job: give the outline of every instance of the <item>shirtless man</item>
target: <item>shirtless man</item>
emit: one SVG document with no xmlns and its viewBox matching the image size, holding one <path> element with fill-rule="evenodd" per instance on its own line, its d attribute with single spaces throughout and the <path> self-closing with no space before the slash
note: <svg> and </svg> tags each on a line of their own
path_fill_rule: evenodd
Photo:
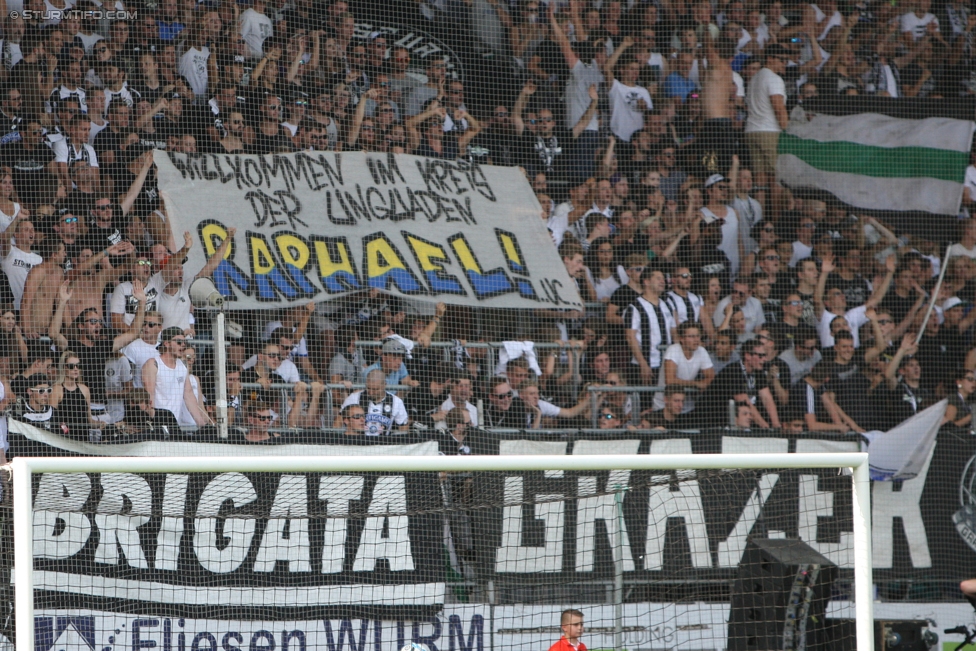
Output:
<svg viewBox="0 0 976 651">
<path fill-rule="evenodd" d="M 735 54 L 736 44 L 724 35 L 717 39 L 705 38 L 706 52 L 708 66 L 703 73 L 703 87 L 701 96 L 702 110 L 705 118 L 702 137 L 702 154 L 701 163 L 705 177 L 718 173 L 726 174 L 732 164 L 732 156 L 735 152 L 735 136 L 732 123 L 736 90 L 730 63 Z"/>
<path fill-rule="evenodd" d="M 122 241 L 94 254 L 87 248 L 81 250 L 74 262 L 75 269 L 67 275 L 71 283 L 72 297 L 66 308 L 65 319 L 70 322 L 83 311 L 93 308 L 101 318 L 103 314 L 103 296 L 108 283 L 118 279 L 127 268 L 124 264 L 113 267 L 103 262 L 110 256 L 125 256 L 135 251 L 135 246 L 127 241 Z"/>
<path fill-rule="evenodd" d="M 43 262 L 30 270 L 26 280 L 20 314 L 21 326 L 25 338 L 36 339 L 48 330 L 54 312 L 60 286 L 64 279 L 63 264 L 66 258 L 65 245 L 56 237 L 48 237 L 40 243 L 37 249 L 38 254 L 43 258 Z"/>
</svg>

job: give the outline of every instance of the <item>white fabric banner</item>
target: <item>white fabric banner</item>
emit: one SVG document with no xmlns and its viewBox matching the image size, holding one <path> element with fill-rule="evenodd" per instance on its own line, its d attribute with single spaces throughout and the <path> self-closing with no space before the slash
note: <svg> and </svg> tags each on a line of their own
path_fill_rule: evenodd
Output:
<svg viewBox="0 0 976 651">
<path fill-rule="evenodd" d="M 370 289 L 447 303 L 498 308 L 579 308 L 583 305 L 574 280 L 567 273 L 541 217 L 541 209 L 526 178 L 518 169 L 391 154 L 316 152 L 260 156 L 226 155 L 186 155 L 155 152 L 159 185 L 175 234 L 190 231 L 195 237 L 188 268 L 199 269 L 216 250 L 230 226 L 237 229 L 233 244 L 213 276 L 217 288 L 237 309 L 268 308 L 310 300 L 320 301 L 349 292 Z"/>
</svg>

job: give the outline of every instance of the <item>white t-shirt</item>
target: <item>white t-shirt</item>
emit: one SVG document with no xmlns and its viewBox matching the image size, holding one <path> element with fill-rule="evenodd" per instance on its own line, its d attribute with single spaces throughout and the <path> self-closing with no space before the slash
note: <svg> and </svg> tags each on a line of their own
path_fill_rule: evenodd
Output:
<svg viewBox="0 0 976 651">
<path fill-rule="evenodd" d="M 120 350 L 133 366 L 134 372 L 133 382 L 135 387 L 140 388 L 144 387 L 142 379 L 142 368 L 149 359 L 157 358 L 159 354 L 155 344 L 151 344 L 146 342 L 140 338 L 130 343 Z"/>
<path fill-rule="evenodd" d="M 106 391 L 121 391 L 127 382 L 134 382 L 133 370 L 129 360 L 125 356 L 121 356 L 106 360 L 104 374 Z M 114 423 L 123 419 L 125 411 L 124 400 L 120 398 L 113 398 L 105 401 L 105 422 Z"/>
<path fill-rule="evenodd" d="M 7 277 L 14 299 L 15 309 L 19 311 L 27 277 L 33 267 L 42 263 L 44 258 L 34 252 L 26 252 L 11 244 L 10 250 L 0 265 Z"/>
<path fill-rule="evenodd" d="M 949 257 L 960 256 L 964 256 L 976 259 L 976 246 L 970 249 L 965 248 L 961 243 L 955 243 L 949 247 Z"/>
<path fill-rule="evenodd" d="M 295 344 L 288 358 L 299 357 L 308 357 L 308 351 L 305 336 L 300 341 Z M 266 324 L 261 337 L 262 341 L 266 341 L 270 340 L 271 336 L 275 329 L 283 326 L 282 321 L 273 321 Z M 291 327 L 290 331 L 294 333 L 296 329 Z"/>
<path fill-rule="evenodd" d="M 246 44 L 248 55 L 253 58 L 259 58 L 263 56 L 263 44 L 267 38 L 271 37 L 274 31 L 271 19 L 263 13 L 258 13 L 253 8 L 249 8 L 241 13 L 239 20 L 239 31 Z"/>
<path fill-rule="evenodd" d="M 390 434 L 394 424 L 398 426 L 407 424 L 409 417 L 403 402 L 400 398 L 391 394 L 392 402 L 389 406 L 389 412 L 384 414 L 385 409 L 383 402 L 377 403 L 367 400 L 365 431 L 366 436 L 375 436 Z M 359 404 L 362 391 L 357 391 L 350 394 L 342 404 L 340 410 L 352 404 Z"/>
<path fill-rule="evenodd" d="M 83 160 L 88 162 L 90 166 L 95 168 L 99 167 L 96 153 L 92 146 L 86 143 L 82 143 L 80 147 L 76 147 L 65 138 L 52 143 L 51 148 L 55 155 L 55 162 L 68 164 L 70 166 L 74 161 Z"/>
<path fill-rule="evenodd" d="M 189 288 L 195 278 L 185 275 L 183 283 L 175 295 L 170 295 L 165 292 L 166 282 L 163 278 L 161 271 L 151 277 L 147 285 L 157 289 L 157 311 L 163 316 L 163 329 L 176 326 L 185 331 L 191 324 L 191 301 L 189 295 Z"/>
<path fill-rule="evenodd" d="M 844 316 L 851 328 L 851 332 L 855 349 L 860 346 L 859 331 L 862 326 L 869 322 L 869 320 L 866 315 L 867 305 L 861 305 L 846 312 Z M 834 338 L 831 334 L 830 329 L 830 324 L 838 316 L 826 310 L 821 318 L 818 328 L 822 347 L 826 349 L 833 347 L 834 343 Z"/>
<path fill-rule="evenodd" d="M 934 23 L 936 32 L 940 32 L 938 18 L 934 15 L 930 13 L 926 13 L 920 19 L 913 11 L 900 16 L 901 32 L 911 32 L 914 40 L 922 39 L 926 34 L 928 24 Z"/>
<path fill-rule="evenodd" d="M 722 240 L 717 248 L 725 253 L 729 260 L 731 265 L 731 274 L 733 278 L 737 277 L 740 265 L 739 246 L 739 223 L 737 213 L 732 207 L 727 205 L 727 210 L 724 217 L 713 212 L 709 208 L 705 207 L 701 208 L 701 213 L 707 217 L 723 218 L 724 222 L 722 226 Z"/>
<path fill-rule="evenodd" d="M 300 375 L 296 365 L 289 359 L 283 359 L 274 373 L 280 377 L 284 383 L 296 383 L 301 381 Z M 242 370 L 247 370 L 256 366 L 258 359 L 257 354 L 250 358 L 241 366 Z"/>
<path fill-rule="evenodd" d="M 188 48 L 180 59 L 179 68 L 180 75 L 186 78 L 194 94 L 200 96 L 207 96 L 208 76 L 207 64 L 210 54 L 210 50 L 205 46 L 201 48 Z"/>
<path fill-rule="evenodd" d="M 468 401 L 466 401 L 464 407 L 468 412 L 471 418 L 471 422 L 472 426 L 477 427 L 478 425 L 478 415 L 477 408 Z M 440 411 L 448 412 L 456 406 L 451 397 L 450 396 L 440 405 Z"/>
<path fill-rule="evenodd" d="M 126 325 L 131 325 L 138 309 L 138 301 L 133 295 L 133 288 L 131 280 L 119 284 L 112 292 L 109 313 L 114 314 L 123 314 L 123 319 Z M 157 284 L 148 284 L 144 290 L 147 297 L 145 311 L 147 313 L 157 311 L 157 300 L 159 289 Z"/>
<path fill-rule="evenodd" d="M 21 204 L 14 202 L 14 208 L 12 216 L 0 211 L 0 232 L 8 230 L 7 229 L 21 211 Z"/>
<path fill-rule="evenodd" d="M 746 333 L 752 333 L 758 327 L 765 324 L 765 316 L 761 302 L 757 298 L 750 296 L 741 309 L 745 318 L 745 327 Z M 726 306 L 731 302 L 732 296 L 726 296 L 717 304 L 713 314 L 713 323 L 716 328 L 720 326 L 724 319 Z"/>
<path fill-rule="evenodd" d="M 793 254 L 788 265 L 790 267 L 795 267 L 800 261 L 811 257 L 813 253 L 813 248 L 799 241 L 795 241 L 792 243 L 793 249 Z"/>
<path fill-rule="evenodd" d="M 777 95 L 786 97 L 785 83 L 779 75 L 767 68 L 762 68 L 753 78 L 749 84 L 746 95 L 746 104 L 748 111 L 748 117 L 745 128 L 745 132 L 781 132 L 770 97 Z"/>
<path fill-rule="evenodd" d="M 693 353 L 690 359 L 686 358 L 680 344 L 676 343 L 668 347 L 664 354 L 664 364 L 671 360 L 676 366 L 676 377 L 681 380 L 692 381 L 697 379 L 700 372 L 714 367 L 707 351 L 703 346 L 699 346 Z M 654 394 L 653 405 L 654 410 L 664 409 L 664 395 L 663 391 Z M 683 413 L 688 413 L 694 408 L 695 404 L 691 393 L 686 393 Z M 665 373 L 661 372 L 659 386 L 665 387 Z"/>
<path fill-rule="evenodd" d="M 183 394 L 188 371 L 183 361 L 177 358 L 175 368 L 171 368 L 160 359 L 157 359 L 157 371 L 154 401 L 154 408 L 159 409 L 166 409 L 178 418 L 184 406 Z"/>
<path fill-rule="evenodd" d="M 568 215 L 574 208 L 572 203 L 567 201 L 558 205 L 552 215 L 547 222 L 547 226 L 551 233 L 554 242 L 557 248 L 561 245 L 566 232 L 569 228 Z M 976 192 L 973 196 L 976 197 Z"/>
<path fill-rule="evenodd" d="M 178 422 L 181 427 L 194 427 L 198 425 L 184 402 L 181 412 L 178 415 Z M 197 399 L 198 404 L 202 409 L 205 401 L 201 388 L 199 380 L 196 376 L 191 374 L 188 378 L 192 388 L 193 392 Z"/>
<path fill-rule="evenodd" d="M 571 72 L 570 78 L 567 83 L 565 98 L 566 106 L 566 117 L 565 128 L 569 130 L 573 129 L 586 112 L 591 102 L 589 95 L 589 85 L 595 85 L 599 88 L 604 81 L 604 76 L 595 63 L 585 64 L 581 61 L 577 61 Z M 583 130 L 590 131 L 596 131 L 600 128 L 596 113 Z"/>
<path fill-rule="evenodd" d="M 648 110 L 654 106 L 650 95 L 646 88 L 639 86 L 629 87 L 615 79 L 609 91 L 609 95 L 612 109 L 611 122 L 610 127 L 615 136 L 628 143 L 633 134 L 644 127 L 644 109 L 638 108 L 638 101 L 643 100 Z"/>
</svg>

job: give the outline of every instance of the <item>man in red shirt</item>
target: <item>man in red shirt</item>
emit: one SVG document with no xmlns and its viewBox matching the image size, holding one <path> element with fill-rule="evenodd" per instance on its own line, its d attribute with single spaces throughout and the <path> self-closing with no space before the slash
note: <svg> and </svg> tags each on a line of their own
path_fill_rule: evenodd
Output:
<svg viewBox="0 0 976 651">
<path fill-rule="evenodd" d="M 550 647 L 549 651 L 586 651 L 586 646 L 580 640 L 583 630 L 583 613 L 575 609 L 567 609 L 562 612 L 561 617 L 561 627 L 563 634 L 562 638 Z"/>
</svg>

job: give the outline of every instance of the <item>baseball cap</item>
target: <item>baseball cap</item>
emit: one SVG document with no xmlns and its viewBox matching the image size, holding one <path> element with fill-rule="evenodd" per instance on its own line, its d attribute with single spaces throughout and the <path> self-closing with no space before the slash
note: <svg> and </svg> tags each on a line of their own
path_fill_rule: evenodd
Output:
<svg viewBox="0 0 976 651">
<path fill-rule="evenodd" d="M 400 342 L 395 339 L 387 339 L 384 343 L 381 350 L 382 354 L 406 355 L 408 351 L 406 347 Z"/>
<path fill-rule="evenodd" d="M 970 304 L 969 302 L 955 296 L 953 296 L 946 300 L 942 306 L 942 310 L 946 311 L 955 307 L 963 306 L 964 307 Z"/>
<path fill-rule="evenodd" d="M 172 326 L 163 330 L 160 335 L 160 344 L 156 347 L 158 348 L 164 343 L 172 340 L 177 336 L 181 336 L 184 334 L 182 329 L 176 326 Z"/>
<path fill-rule="evenodd" d="M 722 182 L 726 182 L 729 180 L 721 174 L 712 174 L 706 181 L 704 185 L 705 188 L 708 188 L 718 183 Z"/>
</svg>

